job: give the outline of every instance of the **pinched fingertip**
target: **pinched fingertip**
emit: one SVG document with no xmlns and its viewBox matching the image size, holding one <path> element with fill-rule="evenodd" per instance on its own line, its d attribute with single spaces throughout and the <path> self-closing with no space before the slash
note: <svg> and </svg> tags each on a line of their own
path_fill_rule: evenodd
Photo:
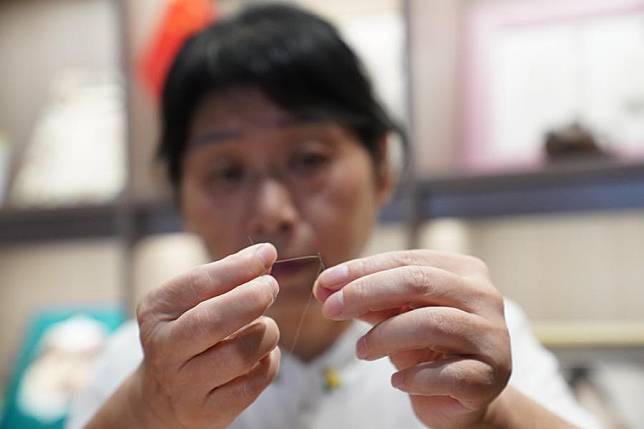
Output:
<svg viewBox="0 0 644 429">
<path fill-rule="evenodd" d="M 331 267 L 325 270 L 318 276 L 317 283 L 320 287 L 325 288 L 331 290 L 336 290 L 349 281 L 350 275 L 349 269 L 347 264 L 343 263 L 338 265 Z"/>
<path fill-rule="evenodd" d="M 274 245 L 270 243 L 260 243 L 250 247 L 254 249 L 254 255 L 260 259 L 264 267 L 269 270 L 277 258 L 277 251 Z"/>
<path fill-rule="evenodd" d="M 397 372 L 391 375 L 391 386 L 397 389 L 402 390 L 402 389 L 404 385 L 404 376 L 401 372 Z"/>
<path fill-rule="evenodd" d="M 313 289 L 313 294 L 316 299 L 322 303 L 323 303 L 336 291 L 328 289 L 319 285 L 320 284 L 316 281 L 314 284 Z"/>
<path fill-rule="evenodd" d="M 323 315 L 328 318 L 332 320 L 343 320 L 344 306 L 344 295 L 342 291 L 337 291 L 332 293 L 324 303 L 322 310 Z"/>
</svg>

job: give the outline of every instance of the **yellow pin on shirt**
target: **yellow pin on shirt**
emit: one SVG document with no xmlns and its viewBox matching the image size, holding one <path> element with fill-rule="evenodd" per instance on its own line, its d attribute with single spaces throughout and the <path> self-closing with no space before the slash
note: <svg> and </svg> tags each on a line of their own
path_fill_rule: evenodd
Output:
<svg viewBox="0 0 644 429">
<path fill-rule="evenodd" d="M 342 384 L 340 375 L 338 371 L 333 368 L 326 368 L 323 373 L 324 379 L 324 386 L 327 391 L 332 391 L 338 389 Z"/>
</svg>

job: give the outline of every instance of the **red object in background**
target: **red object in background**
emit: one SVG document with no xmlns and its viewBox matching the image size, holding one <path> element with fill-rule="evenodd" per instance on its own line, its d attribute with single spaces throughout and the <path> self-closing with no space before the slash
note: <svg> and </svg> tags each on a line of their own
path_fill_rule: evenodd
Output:
<svg viewBox="0 0 644 429">
<path fill-rule="evenodd" d="M 210 24 L 215 19 L 215 8 L 213 0 L 168 0 L 163 16 L 141 56 L 137 66 L 137 73 L 154 99 L 158 101 L 160 98 L 167 72 L 183 42 L 191 35 Z"/>
</svg>

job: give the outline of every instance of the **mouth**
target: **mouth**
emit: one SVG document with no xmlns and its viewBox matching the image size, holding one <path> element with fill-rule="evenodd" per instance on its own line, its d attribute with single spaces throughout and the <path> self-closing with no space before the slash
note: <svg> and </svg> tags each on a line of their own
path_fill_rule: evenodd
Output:
<svg viewBox="0 0 644 429">
<path fill-rule="evenodd" d="M 318 255 L 309 255 L 311 256 L 306 256 L 282 259 L 275 262 L 272 267 L 270 272 L 278 281 L 283 280 L 297 278 L 301 278 L 305 276 L 309 279 L 310 286 L 312 286 L 317 277 L 324 268 L 324 265 L 320 256 Z"/>
</svg>

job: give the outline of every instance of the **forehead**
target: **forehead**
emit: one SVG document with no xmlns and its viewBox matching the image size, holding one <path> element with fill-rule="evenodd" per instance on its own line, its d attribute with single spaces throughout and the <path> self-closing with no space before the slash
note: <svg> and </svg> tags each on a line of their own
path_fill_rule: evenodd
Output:
<svg viewBox="0 0 644 429">
<path fill-rule="evenodd" d="M 190 129 L 190 134 L 193 138 L 204 132 L 210 132 L 218 130 L 241 130 L 261 126 L 267 126 L 288 121 L 293 115 L 278 106 L 257 90 L 251 89 L 233 89 L 207 96 L 201 104 L 196 109 Z"/>
<path fill-rule="evenodd" d="M 188 147 L 192 149 L 222 145 L 218 143 L 236 143 L 242 141 L 274 141 L 283 142 L 314 136 L 335 142 L 344 141 L 357 142 L 352 132 L 333 121 L 293 114 L 280 107 L 265 96 L 257 89 L 234 89 L 208 96 L 204 100 L 196 109 L 189 131 L 188 140 Z"/>
</svg>

